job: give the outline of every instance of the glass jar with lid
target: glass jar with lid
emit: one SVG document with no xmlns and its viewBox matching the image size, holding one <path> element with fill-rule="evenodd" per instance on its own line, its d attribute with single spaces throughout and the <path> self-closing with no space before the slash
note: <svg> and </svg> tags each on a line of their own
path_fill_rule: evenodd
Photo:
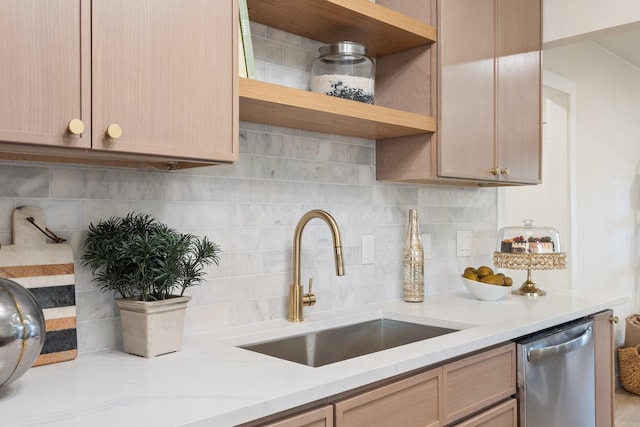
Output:
<svg viewBox="0 0 640 427">
<path fill-rule="evenodd" d="M 495 267 L 518 270 L 527 270 L 527 279 L 518 290 L 513 290 L 511 294 L 531 296 L 546 296 L 546 291 L 540 289 L 532 280 L 531 270 L 556 270 L 566 268 L 566 255 L 562 250 L 558 231 L 550 227 L 533 227 L 532 221 L 527 219 L 522 227 L 503 227 L 498 234 L 497 245 L 493 260 Z"/>
<path fill-rule="evenodd" d="M 556 229 L 549 227 L 534 227 L 531 220 L 525 218 L 523 226 L 517 227 L 504 227 L 499 231 L 496 251 L 502 253 L 506 253 L 549 254 L 562 252 L 559 234 Z"/>
<path fill-rule="evenodd" d="M 320 56 L 314 60 L 311 70 L 311 90 L 315 92 L 374 105 L 375 63 L 367 55 L 367 48 L 362 44 L 349 41 L 341 41 L 323 46 L 319 50 Z"/>
</svg>

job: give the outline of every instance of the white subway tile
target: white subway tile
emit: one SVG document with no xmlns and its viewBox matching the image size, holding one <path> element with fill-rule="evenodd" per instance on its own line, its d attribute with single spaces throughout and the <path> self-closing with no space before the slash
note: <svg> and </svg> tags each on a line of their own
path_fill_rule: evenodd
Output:
<svg viewBox="0 0 640 427">
<path fill-rule="evenodd" d="M 163 172 L 43 164 L 33 165 L 6 162 L 0 166 L 0 243 L 11 242 L 11 213 L 15 206 L 29 204 L 43 207 L 49 228 L 68 237 L 75 253 L 79 348 L 81 352 L 121 346 L 119 319 L 111 295 L 100 293 L 88 270 L 80 266 L 83 240 L 89 223 L 135 211 L 146 212 L 176 228 L 211 238 L 222 247 L 219 266 L 206 267 L 206 283 L 186 291 L 193 298 L 187 311 L 186 334 L 287 317 L 293 234 L 301 215 L 310 209 L 325 209 L 335 217 L 341 230 L 346 273 L 342 278 L 335 275 L 332 238 L 326 223 L 313 219 L 303 231 L 301 283 L 306 287 L 311 276 L 319 303 L 304 310 L 307 314 L 402 298 L 402 251 L 409 208 L 419 208 L 421 228 L 431 233 L 433 258 L 425 265 L 426 293 L 442 292 L 463 287 L 457 277 L 460 268 L 455 255 L 455 233 L 461 223 L 473 230 L 478 239 L 473 260 L 490 262 L 496 225 L 497 190 L 487 189 L 384 183 L 375 181 L 375 141 L 241 121 L 239 162 L 181 171 Z M 310 64 L 322 43 L 251 22 L 258 79 L 307 90 Z M 372 234 L 375 239 L 374 264 L 362 265 L 360 257 L 361 235 Z"/>
</svg>

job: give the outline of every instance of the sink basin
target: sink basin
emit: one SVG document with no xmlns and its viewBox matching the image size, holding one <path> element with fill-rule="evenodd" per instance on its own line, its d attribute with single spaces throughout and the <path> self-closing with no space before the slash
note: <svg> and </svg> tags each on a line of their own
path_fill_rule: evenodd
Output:
<svg viewBox="0 0 640 427">
<path fill-rule="evenodd" d="M 335 328 L 322 330 L 275 340 L 239 346 L 242 348 L 267 355 L 313 367 L 318 367 L 360 356 L 458 331 L 448 328 L 389 319 L 383 318 Z"/>
</svg>

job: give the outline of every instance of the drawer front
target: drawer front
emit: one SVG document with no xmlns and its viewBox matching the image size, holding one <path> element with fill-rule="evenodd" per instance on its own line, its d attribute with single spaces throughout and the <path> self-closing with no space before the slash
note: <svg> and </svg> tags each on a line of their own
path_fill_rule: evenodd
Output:
<svg viewBox="0 0 640 427">
<path fill-rule="evenodd" d="M 490 350 L 448 364 L 443 367 L 443 390 L 444 424 L 449 424 L 502 400 L 514 394 L 516 390 L 516 372 L 515 365 L 516 351 L 514 342 L 509 344 Z"/>
<path fill-rule="evenodd" d="M 517 400 L 512 398 L 485 411 L 469 419 L 455 425 L 455 427 L 517 427 Z"/>
<path fill-rule="evenodd" d="M 441 376 L 442 370 L 437 368 L 358 395 L 335 403 L 335 427 L 386 427 L 390 426 L 415 427 L 441 426 L 441 407 L 440 396 L 442 384 Z"/>
<path fill-rule="evenodd" d="M 322 407 L 297 414 L 291 416 L 283 419 L 262 425 L 261 427 L 334 427 L 333 418 L 333 405 L 327 405 Z"/>
</svg>

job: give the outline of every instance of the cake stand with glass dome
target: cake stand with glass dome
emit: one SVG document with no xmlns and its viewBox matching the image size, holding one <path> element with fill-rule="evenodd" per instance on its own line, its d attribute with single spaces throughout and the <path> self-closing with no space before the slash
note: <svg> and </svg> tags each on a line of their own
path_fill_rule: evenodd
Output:
<svg viewBox="0 0 640 427">
<path fill-rule="evenodd" d="M 527 279 L 518 290 L 511 291 L 514 295 L 537 296 L 545 296 L 546 292 L 538 287 L 532 280 L 531 270 L 554 270 L 566 268 L 566 255 L 561 248 L 559 234 L 556 229 L 548 227 L 533 227 L 531 220 L 527 219 L 522 227 L 505 227 L 498 232 L 497 249 L 494 253 L 493 263 L 496 267 L 517 270 L 527 270 Z"/>
</svg>

